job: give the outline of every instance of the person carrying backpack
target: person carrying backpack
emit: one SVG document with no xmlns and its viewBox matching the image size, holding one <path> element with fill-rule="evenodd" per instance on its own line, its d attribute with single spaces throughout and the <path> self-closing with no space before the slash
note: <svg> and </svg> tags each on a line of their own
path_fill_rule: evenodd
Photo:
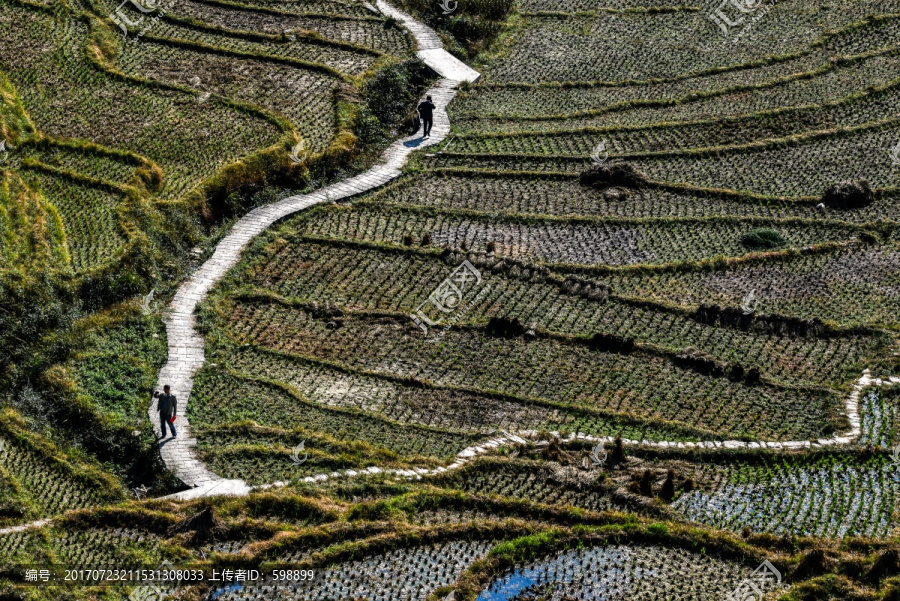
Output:
<svg viewBox="0 0 900 601">
<path fill-rule="evenodd" d="M 177 433 L 174 425 L 175 417 L 177 413 L 177 400 L 176 396 L 170 393 L 170 385 L 164 385 L 162 394 L 157 391 L 154 392 L 153 397 L 158 399 L 157 408 L 160 418 L 161 438 L 166 438 L 166 427 L 167 423 L 173 438 L 177 437 Z"/>
</svg>

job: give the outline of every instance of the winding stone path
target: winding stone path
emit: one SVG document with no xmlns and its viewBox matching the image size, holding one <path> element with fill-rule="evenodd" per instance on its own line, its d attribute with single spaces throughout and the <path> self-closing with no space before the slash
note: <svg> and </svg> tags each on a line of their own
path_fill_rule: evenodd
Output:
<svg viewBox="0 0 900 601">
<path fill-rule="evenodd" d="M 861 426 L 858 411 L 860 393 L 869 386 L 889 386 L 900 383 L 900 378 L 894 377 L 887 381 L 870 377 L 868 368 L 857 381 L 845 403 L 851 430 L 840 436 L 815 441 L 751 442 L 729 440 L 696 442 L 634 440 L 623 438 L 622 443 L 629 446 L 638 445 L 648 447 L 667 448 L 714 448 L 737 449 L 770 448 L 775 449 L 806 449 L 849 444 L 861 435 Z M 360 471 L 348 470 L 303 478 L 307 482 L 320 482 L 339 477 L 351 477 L 367 474 L 387 473 L 400 477 L 420 479 L 424 475 L 432 475 L 459 468 L 478 455 L 486 454 L 500 446 L 511 443 L 526 444 L 547 444 L 539 441 L 541 434 L 535 430 L 526 430 L 511 434 L 503 431 L 503 436 L 496 437 L 462 450 L 456 457 L 454 463 L 445 468 L 404 470 L 383 470 L 374 466 Z M 599 437 L 572 432 L 562 443 L 585 442 L 593 444 L 614 443 L 615 437 Z M 549 434 L 561 438 L 560 433 L 555 431 Z M 284 484 L 279 482 L 275 486 Z"/>
<path fill-rule="evenodd" d="M 424 139 L 416 134 L 394 143 L 383 153 L 380 164 L 359 175 L 310 194 L 289 197 L 272 204 L 255 209 L 235 223 L 228 235 L 219 243 L 214 253 L 177 291 L 166 313 L 165 322 L 168 341 L 168 361 L 159 373 L 157 390 L 168 384 L 178 400 L 176 427 L 179 436 L 160 441 L 160 452 L 165 465 L 192 489 L 172 496 L 182 499 L 224 494 L 238 495 L 247 494 L 251 488 L 242 480 L 226 480 L 214 474 L 196 456 L 196 442 L 185 414 L 190 398 L 194 376 L 204 364 L 204 340 L 196 329 L 195 309 L 205 298 L 210 289 L 238 262 L 242 252 L 252 239 L 283 218 L 318 204 L 347 198 L 378 188 L 399 176 L 412 151 L 442 142 L 451 131 L 446 107 L 455 96 L 460 81 L 475 81 L 480 75 L 444 50 L 436 32 L 382 0 L 376 5 L 381 12 L 402 22 L 412 33 L 419 47 L 418 55 L 443 78 L 425 95 L 431 95 L 436 106 L 433 129 L 429 138 Z M 159 419 L 154 400 L 147 411 L 155 432 L 159 435 Z"/>
</svg>

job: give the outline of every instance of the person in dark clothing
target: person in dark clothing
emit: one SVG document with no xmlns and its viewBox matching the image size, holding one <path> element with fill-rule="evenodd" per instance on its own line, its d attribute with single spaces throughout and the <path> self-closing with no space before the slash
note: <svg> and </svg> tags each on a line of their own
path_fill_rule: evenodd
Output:
<svg viewBox="0 0 900 601">
<path fill-rule="evenodd" d="M 423 137 L 429 138 L 433 123 L 433 112 L 436 107 L 433 103 L 431 96 L 427 96 L 427 99 L 418 106 L 418 110 L 423 126 Z"/>
<path fill-rule="evenodd" d="M 173 438 L 177 436 L 176 430 L 171 418 L 177 414 L 177 401 L 176 396 L 171 394 L 169 385 L 165 385 L 162 394 L 156 391 L 153 396 L 158 399 L 157 406 L 157 410 L 160 416 L 161 438 L 166 438 L 166 425 L 168 425 Z"/>
</svg>

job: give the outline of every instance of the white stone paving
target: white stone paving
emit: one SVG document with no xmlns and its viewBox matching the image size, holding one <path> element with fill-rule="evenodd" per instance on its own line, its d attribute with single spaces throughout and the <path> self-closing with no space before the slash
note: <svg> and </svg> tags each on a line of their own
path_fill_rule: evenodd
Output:
<svg viewBox="0 0 900 601">
<path fill-rule="evenodd" d="M 444 49 L 439 37 L 434 30 L 416 20 L 406 13 L 394 7 L 383 0 L 379 0 L 376 5 L 382 13 L 399 21 L 412 33 L 417 42 L 419 50 L 416 54 L 419 58 L 443 77 L 451 80 L 473 82 L 480 78 L 480 73 L 454 57 Z"/>
<path fill-rule="evenodd" d="M 7 535 L 31 529 L 39 528 L 50 523 L 51 519 L 42 519 L 30 523 L 9 527 L 0 529 L 0 535 Z"/>
</svg>

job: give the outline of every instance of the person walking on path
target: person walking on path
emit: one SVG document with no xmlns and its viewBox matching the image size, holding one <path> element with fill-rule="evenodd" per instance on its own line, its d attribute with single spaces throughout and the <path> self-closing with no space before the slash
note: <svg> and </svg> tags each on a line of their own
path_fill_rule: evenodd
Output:
<svg viewBox="0 0 900 601">
<path fill-rule="evenodd" d="M 165 385 L 162 394 L 157 391 L 154 392 L 153 397 L 158 399 L 157 406 L 157 410 L 160 416 L 161 438 L 166 438 L 166 424 L 168 426 L 174 439 L 177 435 L 173 418 L 177 413 L 177 400 L 176 396 L 171 394 L 169 385 Z"/>
<path fill-rule="evenodd" d="M 427 99 L 418 105 L 418 110 L 423 126 L 423 137 L 426 138 L 430 136 L 433 123 L 433 112 L 436 107 L 433 103 L 431 96 L 427 96 Z"/>
</svg>

